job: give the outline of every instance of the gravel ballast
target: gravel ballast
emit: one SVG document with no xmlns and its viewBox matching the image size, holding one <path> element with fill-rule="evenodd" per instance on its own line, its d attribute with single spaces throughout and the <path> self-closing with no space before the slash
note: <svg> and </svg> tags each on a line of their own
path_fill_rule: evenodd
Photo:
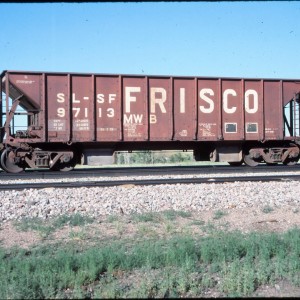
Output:
<svg viewBox="0 0 300 300">
<path fill-rule="evenodd" d="M 39 217 L 44 219 L 65 214 L 79 213 L 94 217 L 106 215 L 115 215 L 136 213 L 155 212 L 166 210 L 201 211 L 242 208 L 255 208 L 267 206 L 278 207 L 289 206 L 296 210 L 300 207 L 300 182 L 296 181 L 282 182 L 250 182 L 245 182 L 198 184 L 187 184 L 144 186 L 127 185 L 112 187 L 77 188 L 57 189 L 52 188 L 4 191 L 0 191 L 0 221 L 19 220 L 23 218 Z"/>
</svg>

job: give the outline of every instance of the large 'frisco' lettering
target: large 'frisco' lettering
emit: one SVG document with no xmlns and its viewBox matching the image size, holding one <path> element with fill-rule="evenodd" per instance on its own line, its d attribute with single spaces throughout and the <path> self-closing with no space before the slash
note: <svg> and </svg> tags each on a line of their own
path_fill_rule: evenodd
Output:
<svg viewBox="0 0 300 300">
<path fill-rule="evenodd" d="M 130 107 L 130 103 L 132 102 L 136 102 L 136 97 L 131 95 L 131 93 L 136 93 L 141 91 L 141 88 L 139 87 L 125 87 L 125 111 L 126 113 L 130 113 L 131 112 Z"/>
<path fill-rule="evenodd" d="M 231 89 L 226 89 L 223 94 L 223 108 L 225 112 L 229 114 L 233 114 L 236 110 L 237 108 L 234 106 L 230 108 L 228 106 L 228 97 L 229 95 L 236 96 L 237 96 L 237 94 L 235 90 Z"/>
<path fill-rule="evenodd" d="M 209 107 L 206 107 L 202 105 L 199 106 L 201 112 L 206 113 L 212 113 L 214 109 L 214 103 L 212 99 L 205 95 L 207 94 L 211 96 L 214 96 L 214 91 L 212 89 L 208 89 L 204 88 L 205 89 L 201 89 L 199 95 L 200 93 L 200 98 L 209 104 Z"/>
</svg>

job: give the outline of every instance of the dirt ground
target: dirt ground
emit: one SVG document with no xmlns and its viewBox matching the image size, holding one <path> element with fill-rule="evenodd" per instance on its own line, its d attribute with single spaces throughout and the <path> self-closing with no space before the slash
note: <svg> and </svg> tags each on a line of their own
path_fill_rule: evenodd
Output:
<svg viewBox="0 0 300 300">
<path fill-rule="evenodd" d="M 21 231 L 14 221 L 0 224 L 0 246 L 6 248 L 17 246 L 24 248 L 50 243 L 74 241 L 79 243 L 90 244 L 119 239 L 124 237 L 128 238 L 163 237 L 167 237 L 179 233 L 183 234 L 208 235 L 211 229 L 234 230 L 236 229 L 246 233 L 254 231 L 259 232 L 283 232 L 296 227 L 300 227 L 300 208 L 289 206 L 271 209 L 252 208 L 254 209 L 242 209 L 232 208 L 227 210 L 217 211 L 193 212 L 187 216 L 182 216 L 178 215 L 174 218 L 167 218 L 166 215 L 159 214 L 155 220 L 137 220 L 128 215 L 113 216 L 103 216 L 98 218 L 93 223 L 80 226 L 65 226 L 50 233 L 46 234 L 42 231 L 37 230 Z M 300 295 L 300 288 L 291 286 L 288 282 L 284 281 L 275 284 L 275 286 L 262 286 L 255 292 L 254 297 L 295 297 Z M 220 297 L 213 291 L 208 291 L 206 297 Z"/>
<path fill-rule="evenodd" d="M 53 232 L 47 236 L 38 230 L 34 231 L 21 231 L 16 225 L 16 221 L 11 221 L 0 224 L 0 246 L 7 248 L 14 246 L 26 248 L 40 244 L 62 240 L 70 240 L 75 239 L 92 241 L 114 239 L 124 237 L 130 238 L 141 235 L 146 236 L 155 236 L 159 237 L 164 236 L 171 235 L 175 233 L 189 233 L 203 235 L 208 234 L 210 228 L 229 230 L 239 230 L 245 233 L 253 231 L 262 232 L 283 232 L 296 227 L 300 227 L 300 208 L 288 206 L 271 209 L 258 208 L 248 209 L 239 209 L 235 208 L 219 211 L 211 211 L 193 212 L 188 216 L 177 216 L 173 220 L 163 216 L 159 216 L 153 221 L 134 220 L 131 215 L 109 216 L 102 216 L 96 219 L 94 223 L 81 226 L 66 226 Z"/>
</svg>

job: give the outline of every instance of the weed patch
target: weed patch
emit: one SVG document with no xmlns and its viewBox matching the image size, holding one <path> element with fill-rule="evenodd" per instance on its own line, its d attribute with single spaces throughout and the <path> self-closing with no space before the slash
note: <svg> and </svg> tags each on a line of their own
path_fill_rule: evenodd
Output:
<svg viewBox="0 0 300 300">
<path fill-rule="evenodd" d="M 300 285 L 300 229 L 293 229 L 283 234 L 273 233 L 259 233 L 243 234 L 239 231 L 225 232 L 214 231 L 212 235 L 201 237 L 194 237 L 187 235 L 177 235 L 167 239 L 158 239 L 154 237 L 142 240 L 122 240 L 86 247 L 74 242 L 68 245 L 55 245 L 25 250 L 16 248 L 8 249 L 0 249 L 0 298 L 42 299 L 47 298 L 128 298 L 199 297 L 204 296 L 208 289 L 212 289 L 218 292 L 220 296 L 226 296 L 243 297 L 251 295 L 260 285 L 273 284 L 278 280 L 287 280 L 295 285 Z M 74 239 L 81 238 L 82 230 L 77 233 L 73 231 Z"/>
<path fill-rule="evenodd" d="M 268 213 L 272 212 L 274 209 L 275 208 L 270 207 L 272 206 L 267 205 L 262 208 L 262 212 L 267 214 Z"/>
<path fill-rule="evenodd" d="M 46 237 L 54 231 L 55 229 L 53 226 L 49 225 L 46 224 L 42 219 L 38 218 L 25 218 L 21 221 L 13 223 L 18 231 L 23 231 L 27 232 L 32 230 L 37 231 L 40 235 L 42 237 Z"/>
<path fill-rule="evenodd" d="M 187 218 L 191 217 L 192 214 L 189 212 L 182 211 L 170 210 L 166 210 L 162 212 L 162 214 L 166 219 L 171 221 L 176 219 L 178 216 L 183 218 Z"/>
<path fill-rule="evenodd" d="M 73 215 L 63 215 L 53 219 L 45 221 L 39 218 L 25 218 L 20 221 L 14 223 L 14 225 L 18 231 L 25 231 L 27 232 L 31 230 L 37 231 L 43 238 L 48 237 L 48 236 L 66 225 L 72 226 L 83 226 L 94 222 L 93 218 L 87 216 L 83 216 L 77 213 Z"/>
<path fill-rule="evenodd" d="M 133 221 L 137 223 L 142 222 L 155 222 L 160 221 L 160 219 L 159 214 L 158 214 L 154 212 L 147 212 L 149 213 L 137 214 L 133 214 L 132 217 Z"/>
<path fill-rule="evenodd" d="M 223 211 L 219 210 L 217 210 L 214 214 L 213 219 L 219 219 L 225 216 L 226 214 L 227 216 L 227 213 Z"/>
</svg>

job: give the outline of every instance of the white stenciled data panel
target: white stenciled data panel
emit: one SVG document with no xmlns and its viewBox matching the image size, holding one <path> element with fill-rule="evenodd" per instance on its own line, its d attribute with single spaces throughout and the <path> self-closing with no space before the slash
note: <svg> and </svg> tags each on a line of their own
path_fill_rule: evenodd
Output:
<svg viewBox="0 0 300 300">
<path fill-rule="evenodd" d="M 121 80 L 119 76 L 97 76 L 96 79 L 95 100 L 96 102 L 96 129 L 97 141 L 118 141 L 122 138 L 121 127 L 121 86 Z"/>
</svg>

